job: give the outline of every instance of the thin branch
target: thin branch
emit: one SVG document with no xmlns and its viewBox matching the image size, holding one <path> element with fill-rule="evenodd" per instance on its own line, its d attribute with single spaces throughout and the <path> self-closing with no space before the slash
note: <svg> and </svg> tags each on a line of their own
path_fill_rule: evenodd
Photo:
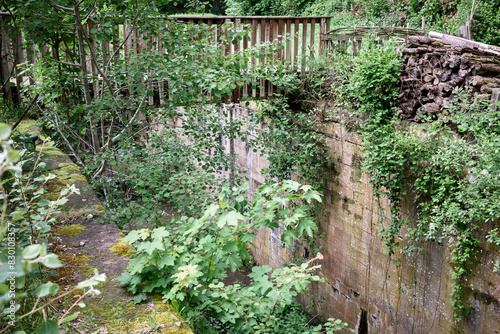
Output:
<svg viewBox="0 0 500 334">
<path fill-rule="evenodd" d="M 69 12 L 73 13 L 74 12 L 74 8 L 64 7 L 60 5 L 54 4 L 53 3 L 49 1 L 44 1 L 48 4 L 56 9 L 60 10 L 61 11 Z"/>
<path fill-rule="evenodd" d="M 63 65 L 75 67 L 80 67 L 80 64 L 70 63 L 58 60 L 55 59 L 51 57 L 47 57 L 43 56 L 42 58 L 48 60 L 50 60 Z"/>
<path fill-rule="evenodd" d="M 56 127 L 56 129 L 68 146 L 71 151 L 72 151 L 73 155 L 77 161 L 81 166 L 85 166 L 85 165 L 80 159 L 74 150 L 72 146 L 69 142 L 67 138 L 64 134 L 59 127 L 58 123 L 53 121 L 41 107 L 37 104 L 38 109 L 39 109 L 44 116 Z"/>
<path fill-rule="evenodd" d="M 36 94 L 31 100 L 29 104 L 22 114 L 13 126 L 11 130 L 13 131 L 18 125 L 22 120 L 26 114 L 30 109 L 31 107 L 35 102 L 38 99 L 39 95 L 40 94 Z"/>
<path fill-rule="evenodd" d="M 139 113 L 140 109 L 141 109 L 143 104 L 146 100 L 148 96 L 149 95 L 145 94 L 142 100 L 131 119 L 130 120 L 125 127 L 121 130 L 119 134 L 112 138 L 110 137 L 108 138 L 108 142 L 104 145 L 103 145 L 101 149 L 104 149 L 112 144 L 116 143 L 118 140 L 123 134 L 134 120 Z"/>
</svg>

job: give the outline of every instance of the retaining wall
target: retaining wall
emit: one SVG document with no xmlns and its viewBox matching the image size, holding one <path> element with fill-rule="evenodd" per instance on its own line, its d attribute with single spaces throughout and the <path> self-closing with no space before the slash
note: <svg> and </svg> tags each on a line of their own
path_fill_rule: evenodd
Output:
<svg viewBox="0 0 500 334">
<path fill-rule="evenodd" d="M 500 333 L 500 276 L 492 272 L 495 260 L 499 258 L 499 249 L 485 242 L 485 234 L 493 227 L 487 226 L 482 237 L 481 249 L 477 256 L 477 264 L 470 279 L 469 299 L 474 309 L 466 321 L 458 325 L 453 322 L 453 308 L 450 301 L 452 268 L 450 261 L 450 250 L 446 241 L 442 244 L 430 241 L 424 244 L 425 254 L 402 255 L 398 251 L 396 256 L 402 260 L 398 268 L 385 252 L 385 247 L 378 234 L 379 216 L 368 174 L 361 169 L 363 157 L 363 145 L 359 135 L 347 131 L 337 123 L 328 123 L 321 130 L 326 136 L 335 165 L 324 187 L 325 216 L 318 220 L 320 232 L 326 237 L 317 241 L 322 248 L 323 257 L 321 273 L 326 282 L 313 284 L 310 293 L 313 299 L 302 298 L 302 304 L 313 305 L 313 312 L 325 319 L 332 317 L 342 319 L 359 333 Z M 252 252 L 258 264 L 279 267 L 282 263 L 291 260 L 289 250 L 282 248 L 278 231 L 263 229 L 257 234 Z M 232 143 L 225 141 L 227 147 L 233 146 L 238 165 L 247 170 L 250 180 L 250 191 L 254 190 L 265 181 L 260 171 L 268 165 L 266 158 L 246 147 L 244 142 L 236 140 Z M 403 215 L 411 221 L 415 214 L 411 191 L 402 203 Z M 248 117 L 249 109 L 234 107 L 232 117 Z M 400 242 L 404 246 L 404 239 L 400 237 Z M 383 207 L 387 208 L 387 203 L 382 203 Z"/>
</svg>

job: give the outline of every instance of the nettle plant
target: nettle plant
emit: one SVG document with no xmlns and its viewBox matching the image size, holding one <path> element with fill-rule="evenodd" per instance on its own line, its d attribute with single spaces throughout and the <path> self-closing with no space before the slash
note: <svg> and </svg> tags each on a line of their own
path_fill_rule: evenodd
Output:
<svg viewBox="0 0 500 334">
<path fill-rule="evenodd" d="M 384 195 L 389 199 L 391 217 L 385 217 L 385 210 L 380 206 L 381 217 L 380 232 L 389 254 L 394 255 L 400 246 L 399 237 L 402 226 L 407 227 L 404 252 L 423 251 L 423 242 L 446 242 L 451 248 L 452 284 L 451 302 L 454 308 L 456 321 L 462 321 L 471 310 L 468 280 L 472 272 L 481 242 L 480 236 L 484 228 L 498 223 L 500 208 L 500 159 L 498 154 L 500 146 L 499 112 L 491 109 L 488 103 L 459 90 L 454 92 L 457 98 L 446 114 L 440 115 L 436 121 L 429 120 L 428 136 L 422 137 L 408 131 L 398 122 L 395 115 L 395 98 L 397 94 L 397 79 L 400 67 L 400 58 L 388 48 L 374 45 L 361 53 L 353 68 L 352 81 L 347 92 L 355 106 L 364 113 L 362 131 L 365 147 L 364 169 L 369 171 L 376 195 L 380 200 Z M 418 207 L 416 223 L 411 223 L 401 217 L 401 201 L 411 188 L 415 189 L 415 201 Z M 498 245 L 498 228 L 493 228 L 486 238 L 488 242 Z M 446 135 L 452 131 L 458 134 L 458 138 Z M 367 89 L 372 89 L 373 93 L 365 94 Z M 398 265 L 402 260 L 395 260 Z M 498 263 L 493 270 L 498 270 Z"/>
<path fill-rule="evenodd" d="M 307 235 L 311 236 L 318 229 L 313 219 L 307 215 L 307 206 L 314 201 L 321 201 L 319 193 L 294 181 L 263 185 L 251 199 L 244 196 L 248 186 L 224 190 L 220 195 L 218 203 L 211 204 L 200 218 L 185 217 L 153 230 L 144 229 L 130 232 L 122 241 L 132 243 L 131 259 L 127 271 L 118 278 L 135 296 L 134 301 L 139 302 L 146 298 L 146 293 L 159 293 L 178 309 L 183 311 L 196 328 L 218 328 L 215 332 L 250 333 L 272 333 L 280 314 L 293 302 L 293 297 L 305 290 L 310 282 L 321 280 L 314 273 L 318 267 L 312 263 L 322 258 L 322 254 L 300 266 L 293 265 L 273 271 L 267 266 L 253 268 L 250 276 L 252 282 L 248 287 L 238 284 L 226 285 L 222 282 L 228 275 L 228 271 L 235 271 L 251 258 L 248 249 L 255 235 L 254 231 L 263 227 L 283 229 L 282 240 L 288 246 L 292 241 Z M 308 331 L 307 323 L 302 323 L 304 333 Z M 345 326 L 332 320 L 331 325 Z"/>
<path fill-rule="evenodd" d="M 99 293 L 94 287 L 100 282 L 105 280 L 105 276 L 97 273 L 89 279 L 81 282 L 63 292 L 59 291 L 59 286 L 53 280 L 52 270 L 63 266 L 56 254 L 51 253 L 48 246 L 51 228 L 58 220 L 53 216 L 61 212 L 57 209 L 65 203 L 70 195 L 79 191 L 73 186 L 62 189 L 59 197 L 51 201 L 44 198 L 45 187 L 56 176 L 49 174 L 43 174 L 44 164 L 41 160 L 42 153 L 28 154 L 26 149 L 12 150 L 13 141 L 9 140 L 10 127 L 2 123 L 0 127 L 0 136 L 2 151 L 0 155 L 0 175 L 2 180 L 0 190 L 3 203 L 0 225 L 0 317 L 2 323 L 0 333 L 11 332 L 15 329 L 15 333 L 33 333 L 56 334 L 78 316 L 79 312 L 73 312 L 76 307 L 85 307 L 81 300 L 87 295 L 95 295 Z M 52 311 L 55 302 L 73 295 L 79 291 L 80 296 L 71 302 L 71 306 L 65 311 Z M 23 165 L 30 165 L 30 171 L 23 173 Z M 49 141 L 45 138 L 42 147 Z"/>
</svg>

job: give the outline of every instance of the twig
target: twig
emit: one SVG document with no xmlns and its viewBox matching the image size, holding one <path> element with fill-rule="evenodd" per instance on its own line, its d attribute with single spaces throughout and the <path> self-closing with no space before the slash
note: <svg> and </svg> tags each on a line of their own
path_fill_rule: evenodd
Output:
<svg viewBox="0 0 500 334">
<path fill-rule="evenodd" d="M 38 92 L 31 100 L 30 103 L 24 111 L 23 113 L 12 127 L 12 131 L 17 127 L 22 120 L 26 114 L 27 113 L 38 98 L 39 96 Z"/>
</svg>

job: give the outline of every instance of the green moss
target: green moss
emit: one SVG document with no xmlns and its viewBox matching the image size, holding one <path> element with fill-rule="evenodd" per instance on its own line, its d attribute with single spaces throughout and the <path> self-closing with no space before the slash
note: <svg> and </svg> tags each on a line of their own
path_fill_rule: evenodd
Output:
<svg viewBox="0 0 500 334">
<path fill-rule="evenodd" d="M 42 148 L 42 145 L 37 145 L 36 148 L 36 150 L 40 152 L 41 151 L 51 157 L 56 156 L 64 156 L 64 154 L 61 150 L 54 146 L 50 145 L 44 145 Z"/>
<path fill-rule="evenodd" d="M 18 125 L 16 129 L 17 130 L 22 133 L 26 133 L 34 135 L 39 135 L 40 133 L 39 129 L 37 125 L 37 121 L 33 120 L 22 120 Z"/>
<path fill-rule="evenodd" d="M 61 254 L 57 255 L 61 261 L 67 265 L 76 266 L 81 266 L 87 264 L 89 260 L 87 256 L 85 255 L 62 254 Z"/>
<path fill-rule="evenodd" d="M 85 227 L 79 224 L 75 224 L 73 225 L 63 226 L 57 229 L 56 232 L 57 233 L 64 236 L 72 237 L 81 233 L 88 230 Z"/>
<path fill-rule="evenodd" d="M 124 242 L 120 240 L 109 249 L 113 254 L 124 256 L 128 256 L 132 254 L 136 251 L 134 247 L 130 244 L 128 242 Z"/>
<path fill-rule="evenodd" d="M 59 168 L 51 171 L 57 176 L 47 185 L 47 192 L 43 197 L 49 200 L 55 200 L 59 198 L 61 190 L 67 186 L 74 183 L 78 181 L 87 182 L 86 178 L 81 174 L 77 165 L 73 163 L 60 163 Z"/>
<path fill-rule="evenodd" d="M 95 208 L 95 210 L 100 211 L 105 211 L 105 208 L 101 205 L 96 205 Z"/>
<path fill-rule="evenodd" d="M 155 333 L 161 333 L 165 334 L 169 333 L 188 334 L 193 334 L 192 330 L 185 323 L 182 318 L 171 304 L 163 302 L 160 296 L 153 296 L 153 301 L 154 305 L 153 309 L 143 309 L 137 312 L 133 320 L 128 322 L 120 322 L 111 332 L 121 333 L 126 332 L 135 332 L 139 331 L 144 332 L 155 330 Z"/>
<path fill-rule="evenodd" d="M 59 272 L 61 276 L 70 276 L 73 272 L 78 271 L 82 276 L 89 277 L 94 274 L 94 268 L 88 265 L 89 259 L 87 255 L 79 254 L 81 255 L 68 254 L 64 253 L 58 255 L 59 259 L 65 264 L 65 267 L 70 267 L 72 271 Z"/>
</svg>

